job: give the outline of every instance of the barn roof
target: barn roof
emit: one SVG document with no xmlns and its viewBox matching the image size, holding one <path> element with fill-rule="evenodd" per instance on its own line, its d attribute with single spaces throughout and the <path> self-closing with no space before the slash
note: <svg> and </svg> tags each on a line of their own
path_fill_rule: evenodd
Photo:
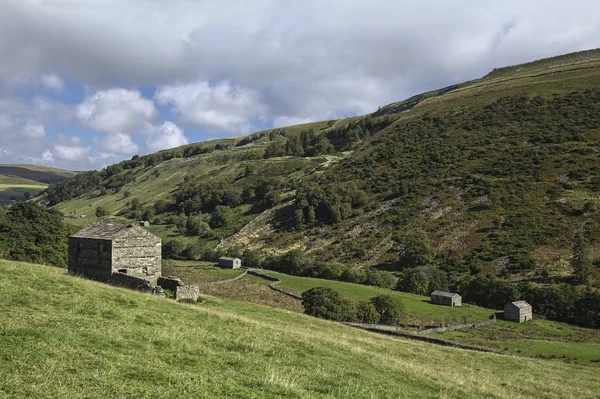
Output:
<svg viewBox="0 0 600 399">
<path fill-rule="evenodd" d="M 122 224 L 106 222 L 99 222 L 101 223 L 96 223 L 89 226 L 70 236 L 76 238 L 81 238 L 104 239 L 109 240 L 118 237 L 128 229 L 133 227 L 133 225 Z"/>
<path fill-rule="evenodd" d="M 461 296 L 459 294 L 455 293 L 451 293 L 443 291 L 436 290 L 430 294 L 433 296 L 451 297 L 450 298 L 457 296 Z"/>
<path fill-rule="evenodd" d="M 230 261 L 239 260 L 239 258 L 231 257 L 220 257 L 219 260 L 225 260 Z"/>
<path fill-rule="evenodd" d="M 521 300 L 522 301 L 517 301 L 509 303 L 508 305 L 513 305 L 519 308 L 520 309 L 524 309 L 531 308 L 531 305 L 529 304 L 525 301 Z"/>
</svg>

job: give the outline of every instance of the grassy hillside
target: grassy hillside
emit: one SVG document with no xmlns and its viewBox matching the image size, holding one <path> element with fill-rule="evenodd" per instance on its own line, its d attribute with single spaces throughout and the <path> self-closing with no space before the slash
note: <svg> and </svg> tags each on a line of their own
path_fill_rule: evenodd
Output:
<svg viewBox="0 0 600 399">
<path fill-rule="evenodd" d="M 0 261 L 0 312 L 12 316 L 0 318 L 0 360 L 0 397 L 171 397 L 318 398 L 322 397 L 393 398 L 400 396 L 415 398 L 545 397 L 550 398 L 595 397 L 600 388 L 596 369 L 558 363 L 552 365 L 552 373 L 548 373 L 548 363 L 543 361 L 465 351 L 400 340 L 361 331 L 290 312 L 225 300 L 207 299 L 198 304 L 183 304 L 67 276 L 63 270 L 33 265 Z"/>
<path fill-rule="evenodd" d="M 59 169 L 36 165 L 23 165 L 16 164 L 12 165 L 0 165 L 0 204 L 8 202 L 13 198 L 17 200 L 21 200 L 25 199 L 25 193 L 29 193 L 31 196 L 35 196 L 48 187 L 49 184 L 59 182 L 75 175 L 75 172 Z"/>
<path fill-rule="evenodd" d="M 378 267 L 401 273 L 414 266 L 436 267 L 453 279 L 453 289 L 463 289 L 473 275 L 495 275 L 514 283 L 525 281 L 534 284 L 562 283 L 600 287 L 600 151 L 600 51 L 592 50 L 495 70 L 482 78 L 427 93 L 384 107 L 372 114 L 354 118 L 273 129 L 244 137 L 194 144 L 122 162 L 103 171 L 75 177 L 53 187 L 46 200 L 57 209 L 85 224 L 96 220 L 95 209 L 101 207 L 110 215 L 133 219 L 151 218 L 154 232 L 166 241 L 180 240 L 183 246 L 192 246 L 193 259 L 208 258 L 211 250 L 241 254 L 248 249 L 277 254 L 300 248 L 321 261 L 342 262 L 360 267 Z M 577 240 L 585 243 L 584 253 L 591 266 L 582 275 L 572 265 Z M 406 254 L 413 236 L 423 237 L 424 261 L 416 262 Z M 187 229 L 190 217 L 197 228 Z"/>
</svg>

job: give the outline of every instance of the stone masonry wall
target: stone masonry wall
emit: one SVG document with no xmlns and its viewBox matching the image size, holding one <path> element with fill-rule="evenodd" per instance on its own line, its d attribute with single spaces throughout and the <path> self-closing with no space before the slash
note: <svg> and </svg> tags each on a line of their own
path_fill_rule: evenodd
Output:
<svg viewBox="0 0 600 399">
<path fill-rule="evenodd" d="M 69 237 L 68 260 L 68 269 L 70 274 L 81 274 L 91 278 L 100 279 L 104 279 L 110 277 L 111 271 L 112 243 L 108 240 Z"/>
<path fill-rule="evenodd" d="M 115 272 L 126 270 L 127 274 L 146 279 L 152 281 L 159 277 L 161 272 L 161 242 L 159 238 L 136 226 L 125 234 L 113 240 L 112 261 L 112 270 Z"/>
<path fill-rule="evenodd" d="M 180 300 L 190 300 L 197 301 L 199 294 L 199 287 L 192 285 L 185 285 L 181 286 L 178 286 L 175 292 L 175 299 Z"/>
</svg>

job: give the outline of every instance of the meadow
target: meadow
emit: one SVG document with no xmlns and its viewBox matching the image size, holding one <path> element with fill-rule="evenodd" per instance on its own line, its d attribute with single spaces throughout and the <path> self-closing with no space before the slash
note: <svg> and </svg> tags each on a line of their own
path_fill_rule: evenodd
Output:
<svg viewBox="0 0 600 399">
<path fill-rule="evenodd" d="M 550 372 L 546 361 L 467 351 L 381 336 L 296 313 L 240 302 L 203 297 L 199 303 L 180 303 L 69 276 L 61 269 L 0 260 L 0 313 L 11 316 L 0 318 L 0 398 L 28 397 L 32 398 L 99 397 L 296 398 L 487 398 L 593 398 L 600 389 L 597 369 L 561 363 L 552 364 Z"/>
</svg>

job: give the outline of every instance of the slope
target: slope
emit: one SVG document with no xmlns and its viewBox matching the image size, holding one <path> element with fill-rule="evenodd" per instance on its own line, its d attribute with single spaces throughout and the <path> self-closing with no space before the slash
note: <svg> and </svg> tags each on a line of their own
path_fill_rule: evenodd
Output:
<svg viewBox="0 0 600 399">
<path fill-rule="evenodd" d="M 0 261 L 0 312 L 12 316 L 0 318 L 0 360 L 0 397 L 156 397 L 179 396 L 212 398 L 227 397 L 261 398 L 282 397 L 300 398 L 339 397 L 368 398 L 491 397 L 502 398 L 549 397 L 595 397 L 600 388 L 595 369 L 555 363 L 550 374 L 546 362 L 439 347 L 380 336 L 289 312 L 236 302 L 208 298 L 197 304 L 185 304 L 115 288 L 66 275 L 63 270 L 28 264 Z"/>
<path fill-rule="evenodd" d="M 33 197 L 45 189 L 50 184 L 64 180 L 77 174 L 70 171 L 36 165 L 28 165 L 12 164 L 10 165 L 0 165 L 0 203 L 10 201 L 11 197 L 17 200 L 25 199 L 27 193 Z"/>
<path fill-rule="evenodd" d="M 94 209 L 102 205 L 113 215 L 136 219 L 146 216 L 158 225 L 153 229 L 166 240 L 179 239 L 186 244 L 199 242 L 207 248 L 232 252 L 256 249 L 273 254 L 300 248 L 320 260 L 344 262 L 360 266 L 376 266 L 398 271 L 418 264 L 407 262 L 403 251 L 412 235 L 423 232 L 431 244 L 433 264 L 458 275 L 495 274 L 516 281 L 524 277 L 535 282 L 560 281 L 578 283 L 569 262 L 577 233 L 587 237 L 591 259 L 600 259 L 600 190 L 598 150 L 600 139 L 600 51 L 592 50 L 495 70 L 483 78 L 423 94 L 385 107 L 368 116 L 263 131 L 247 137 L 195 144 L 123 162 L 85 180 L 73 180 L 73 186 L 57 187 L 47 199 L 68 216 L 86 216 L 82 222 L 94 221 Z M 212 232 L 199 235 L 187 232 L 181 214 L 211 224 Z M 231 224 L 225 227 L 213 216 L 217 205 L 231 208 Z M 600 282 L 600 268 L 596 267 L 594 280 Z M 132 198 L 138 198 L 141 206 L 132 206 Z M 154 206 L 162 198 L 167 203 Z"/>
</svg>

